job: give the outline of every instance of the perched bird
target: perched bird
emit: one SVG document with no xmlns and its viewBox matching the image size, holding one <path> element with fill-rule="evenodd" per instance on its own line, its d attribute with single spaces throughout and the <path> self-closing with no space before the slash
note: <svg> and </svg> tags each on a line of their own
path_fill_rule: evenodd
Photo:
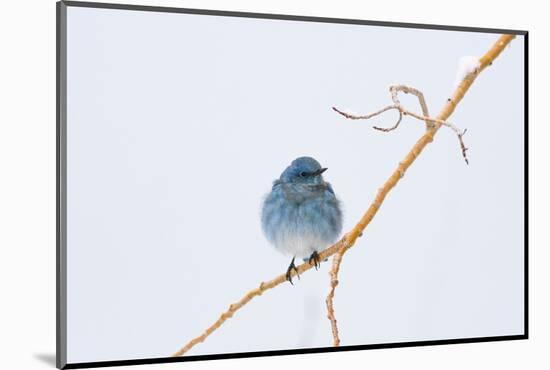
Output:
<svg viewBox="0 0 550 370">
<path fill-rule="evenodd" d="M 286 277 L 292 285 L 291 270 L 298 272 L 294 263 L 296 257 L 301 258 L 315 264 L 316 270 L 319 264 L 319 257 L 318 252 L 336 241 L 342 229 L 342 214 L 339 201 L 336 197 L 332 187 L 329 183 L 324 181 L 322 174 L 328 169 L 322 168 L 318 161 L 310 157 L 299 157 L 292 162 L 273 183 L 271 192 L 265 197 L 262 209 L 262 228 L 266 237 L 280 252 L 292 256 L 292 260 L 287 270 Z"/>
</svg>

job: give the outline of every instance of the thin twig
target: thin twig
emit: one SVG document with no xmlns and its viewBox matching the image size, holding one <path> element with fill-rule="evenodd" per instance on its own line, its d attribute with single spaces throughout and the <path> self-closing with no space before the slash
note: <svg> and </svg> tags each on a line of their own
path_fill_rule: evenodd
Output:
<svg viewBox="0 0 550 370">
<path fill-rule="evenodd" d="M 339 346 L 340 344 L 339 333 L 333 303 L 336 286 L 339 284 L 338 275 L 342 259 L 345 251 L 341 248 L 334 256 L 332 262 L 332 267 L 329 273 L 331 279 L 330 282 L 330 289 L 329 293 L 326 298 L 327 314 L 327 318 L 330 319 L 333 338 L 333 346 Z"/>
<path fill-rule="evenodd" d="M 397 104 L 401 105 L 399 100 L 397 94 L 400 90 L 406 94 L 411 94 L 415 95 L 418 99 L 421 107 L 423 116 L 426 117 L 430 117 L 428 109 L 424 96 L 422 92 L 414 88 L 403 85 L 394 85 L 390 87 L 390 92 L 392 96 L 392 101 Z M 434 123 L 430 120 L 426 120 L 426 128 L 428 129 L 433 127 Z"/>
<path fill-rule="evenodd" d="M 389 110 L 396 110 L 400 113 L 397 122 L 392 126 L 388 128 L 373 126 L 374 129 L 384 132 L 387 132 L 395 130 L 401 122 L 403 115 L 407 115 L 422 121 L 426 122 L 426 129 L 428 130 L 432 128 L 437 124 L 445 126 L 453 130 L 456 134 L 460 144 L 461 152 L 466 164 L 470 164 L 469 163 L 466 153 L 468 149 L 463 142 L 463 136 L 466 130 L 461 132 L 458 128 L 449 122 L 430 117 L 425 99 L 422 92 L 414 88 L 403 85 L 392 85 L 390 88 L 391 97 L 394 104 L 389 105 L 373 113 L 365 115 L 356 115 L 348 113 L 334 107 L 332 109 L 348 119 L 359 120 L 364 120 L 369 119 Z M 400 102 L 397 93 L 400 91 L 412 94 L 418 98 L 423 114 L 422 116 L 406 109 Z"/>
<path fill-rule="evenodd" d="M 365 119 L 369 119 L 387 111 L 393 109 L 398 109 L 398 105 L 390 105 L 380 110 L 370 114 L 366 115 L 359 116 L 351 114 L 341 111 L 334 107 L 332 107 L 332 109 L 349 119 L 358 120 Z"/>
<path fill-rule="evenodd" d="M 387 195 L 426 146 L 430 143 L 441 126 L 439 122 L 444 121 L 449 117 L 470 87 L 477 75 L 499 56 L 506 46 L 515 36 L 511 35 L 503 35 L 480 60 L 480 68 L 476 73 L 466 76 L 456 89 L 452 97 L 446 104 L 438 116 L 434 126 L 425 132 L 415 144 L 398 167 L 379 190 L 374 200 L 360 220 L 350 232 L 343 238 L 319 254 L 320 261 L 326 259 L 341 250 L 345 253 L 348 249 L 352 247 L 376 214 Z M 263 282 L 256 288 L 250 291 L 236 303 L 230 305 L 228 309 L 210 326 L 200 335 L 190 341 L 172 355 L 181 356 L 197 344 L 202 342 L 240 309 L 255 297 L 285 282 L 286 274 L 284 273 L 267 282 Z M 313 267 L 307 261 L 296 267 L 298 272 L 292 271 L 292 275 L 301 274 Z"/>
</svg>

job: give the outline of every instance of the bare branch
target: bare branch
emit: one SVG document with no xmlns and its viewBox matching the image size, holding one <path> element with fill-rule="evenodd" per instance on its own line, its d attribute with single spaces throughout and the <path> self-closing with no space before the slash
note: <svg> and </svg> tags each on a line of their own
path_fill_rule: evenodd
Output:
<svg viewBox="0 0 550 370">
<path fill-rule="evenodd" d="M 464 135 L 467 131 L 467 129 L 464 129 L 462 133 L 456 135 L 458 135 L 458 136 L 462 152 L 462 154 L 467 164 L 469 164 L 466 154 L 466 152 L 468 149 L 464 144 L 463 139 L 462 139 Z"/>
<path fill-rule="evenodd" d="M 261 295 L 265 292 L 287 281 L 286 272 L 266 282 L 261 282 L 259 286 L 245 294 L 241 299 L 234 303 L 229 305 L 228 309 L 221 314 L 217 320 L 200 335 L 194 338 L 172 355 L 174 357 L 183 355 L 197 344 L 202 342 L 211 334 L 220 327 L 226 320 L 230 318 L 239 310 L 254 298 Z M 333 255 L 341 249 L 348 248 L 354 244 L 355 240 L 352 242 L 343 237 L 343 238 L 320 253 L 318 258 L 322 261 Z M 296 270 L 291 270 L 291 276 L 293 277 L 306 271 L 311 269 L 314 266 L 308 262 L 305 262 L 297 266 Z"/>
<path fill-rule="evenodd" d="M 392 126 L 388 128 L 384 128 L 376 126 L 373 126 L 373 128 L 380 131 L 387 132 L 394 130 L 398 127 L 402 120 L 403 114 L 403 113 L 399 108 L 398 110 L 399 114 L 397 122 Z"/>
<path fill-rule="evenodd" d="M 374 129 L 385 132 L 393 131 L 398 127 L 402 120 L 402 116 L 407 115 L 422 121 L 426 122 L 426 126 L 427 130 L 434 128 L 436 124 L 448 127 L 456 133 L 460 144 L 462 155 L 464 157 L 466 164 L 469 164 L 466 154 L 467 148 L 464 144 L 462 137 L 466 131 L 461 132 L 457 127 L 450 123 L 436 118 L 429 117 L 427 105 L 422 92 L 414 88 L 403 85 L 392 85 L 390 88 L 391 97 L 394 104 L 387 106 L 380 110 L 370 114 L 364 115 L 355 115 L 344 112 L 334 107 L 332 109 L 348 119 L 360 120 L 358 119 L 369 119 L 389 110 L 394 109 L 398 111 L 399 113 L 398 121 L 392 127 L 384 128 L 373 126 Z M 419 115 L 403 107 L 398 98 L 398 94 L 399 90 L 405 93 L 410 93 L 414 95 L 419 99 L 419 103 L 423 111 L 423 115 Z"/>
<path fill-rule="evenodd" d="M 435 122 L 434 126 L 427 130 L 417 141 L 406 156 L 379 190 L 374 200 L 354 228 L 340 240 L 320 253 L 319 258 L 323 260 L 341 251 L 342 255 L 355 244 L 357 238 L 361 235 L 372 220 L 381 206 L 385 198 L 418 156 L 428 144 L 432 142 L 436 133 L 446 120 L 452 113 L 479 74 L 498 57 L 515 36 L 511 35 L 502 35 L 486 54 L 480 60 L 480 66 L 478 71 L 465 77 L 456 89 L 452 97 L 445 105 L 437 117 L 429 120 Z M 203 341 L 216 330 L 229 318 L 254 298 L 286 281 L 286 272 L 269 281 L 263 282 L 256 288 L 250 291 L 238 301 L 230 305 L 228 309 L 210 326 L 200 335 L 191 340 L 172 355 L 181 356 L 199 343 Z M 298 271 L 292 271 L 292 275 L 301 274 L 313 267 L 306 262 L 296 267 Z M 394 105 L 382 110 L 396 109 Z M 346 113 L 333 109 L 346 117 Z M 377 114 L 383 113 L 380 110 Z"/>
<path fill-rule="evenodd" d="M 387 111 L 393 109 L 399 109 L 399 107 L 395 105 L 389 105 L 376 112 L 365 115 L 355 115 L 341 111 L 335 107 L 332 107 L 332 109 L 345 117 L 349 119 L 356 120 L 360 120 L 369 119 Z"/>
<path fill-rule="evenodd" d="M 342 259 L 346 249 L 341 249 L 334 255 L 332 263 L 332 267 L 329 273 L 331 280 L 330 289 L 329 293 L 326 298 L 327 314 L 327 318 L 330 319 L 333 338 L 333 346 L 339 346 L 340 344 L 339 333 L 333 305 L 333 301 L 336 287 L 339 284 L 338 275 Z"/>
<path fill-rule="evenodd" d="M 396 103 L 400 105 L 397 95 L 397 91 L 401 91 L 407 94 L 411 94 L 415 95 L 418 99 L 421 107 L 423 116 L 426 117 L 430 117 L 428 109 L 424 96 L 422 92 L 414 88 L 403 85 L 394 85 L 390 87 L 390 91 L 392 96 L 392 100 Z M 426 128 L 428 129 L 433 127 L 434 123 L 430 120 L 426 120 Z"/>
</svg>

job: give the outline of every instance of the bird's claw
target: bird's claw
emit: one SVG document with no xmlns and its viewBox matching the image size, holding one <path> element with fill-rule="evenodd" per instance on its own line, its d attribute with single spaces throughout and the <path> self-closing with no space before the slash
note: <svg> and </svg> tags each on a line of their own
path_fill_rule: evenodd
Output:
<svg viewBox="0 0 550 370">
<path fill-rule="evenodd" d="M 320 265 L 320 258 L 318 253 L 316 252 L 318 251 L 314 251 L 311 255 L 308 260 L 308 262 L 311 266 L 313 260 L 316 271 Z"/>
<path fill-rule="evenodd" d="M 292 281 L 292 271 L 293 269 L 296 273 L 296 275 L 300 280 L 300 275 L 299 275 L 297 267 L 295 265 L 295 258 L 294 256 L 287 270 L 286 275 L 286 279 L 292 284 L 290 285 L 294 285 Z"/>
</svg>

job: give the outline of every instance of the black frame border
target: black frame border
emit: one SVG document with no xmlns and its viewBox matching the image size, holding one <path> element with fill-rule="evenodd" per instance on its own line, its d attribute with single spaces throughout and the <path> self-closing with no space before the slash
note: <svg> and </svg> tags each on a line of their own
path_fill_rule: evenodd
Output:
<svg viewBox="0 0 550 370">
<path fill-rule="evenodd" d="M 56 5 L 56 367 L 61 369 L 65 367 L 67 363 L 67 284 L 66 237 L 67 233 L 66 222 L 66 186 L 67 182 L 66 169 L 66 147 L 67 143 L 66 132 L 67 122 L 66 117 L 67 97 L 66 93 L 67 79 L 67 55 L 66 51 L 67 29 L 67 6 L 59 1 Z"/>
<path fill-rule="evenodd" d="M 398 348 L 501 341 L 524 340 L 529 338 L 529 280 L 528 227 L 529 198 L 528 193 L 529 179 L 528 146 L 529 138 L 528 123 L 529 109 L 528 88 L 529 66 L 528 31 L 522 30 L 502 29 L 378 21 L 261 13 L 137 5 L 73 1 L 57 1 L 56 6 L 56 89 L 56 211 L 56 367 L 60 369 L 72 369 L 165 363 L 256 357 L 336 352 L 391 348 Z M 233 353 L 176 357 L 168 357 L 74 363 L 67 363 L 67 335 L 66 306 L 67 302 L 66 227 L 67 139 L 66 135 L 67 125 L 66 113 L 67 101 L 67 7 L 75 7 L 204 15 L 278 20 L 375 26 L 486 33 L 513 34 L 524 37 L 524 225 L 524 334 L 516 335 L 450 339 L 329 347 Z"/>
</svg>

